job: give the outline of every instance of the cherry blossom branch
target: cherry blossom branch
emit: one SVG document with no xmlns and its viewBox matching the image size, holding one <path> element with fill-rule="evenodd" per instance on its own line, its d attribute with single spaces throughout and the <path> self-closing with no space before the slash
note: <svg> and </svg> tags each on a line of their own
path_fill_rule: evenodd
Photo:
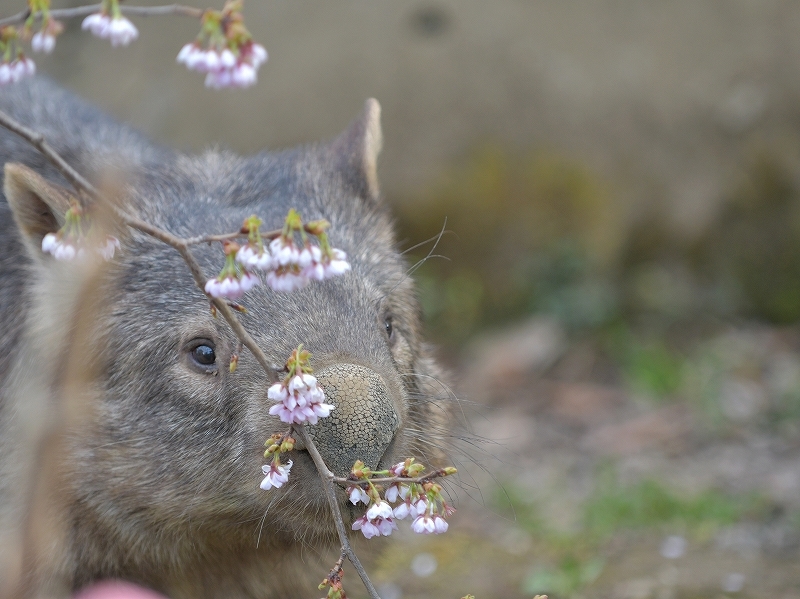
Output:
<svg viewBox="0 0 800 599">
<path fill-rule="evenodd" d="M 99 194 L 92 184 L 73 168 L 52 147 L 46 140 L 43 135 L 26 127 L 2 111 L 0 111 L 0 125 L 26 140 L 50 161 L 75 189 L 86 193 L 94 198 L 99 198 Z"/>
<path fill-rule="evenodd" d="M 55 165 L 62 174 L 78 191 L 86 194 L 101 202 L 102 198 L 98 190 L 60 156 L 45 139 L 43 135 L 24 126 L 2 111 L 0 111 L 0 125 L 21 137 L 30 143 Z M 126 214 L 116 207 L 112 206 L 115 215 L 126 225 L 149 235 L 176 249 L 188 266 L 195 282 L 205 295 L 204 286 L 207 279 L 203 273 L 201 267 L 190 251 L 187 241 L 133 216 Z M 255 341 L 244 328 L 224 299 L 213 297 L 208 297 L 212 304 L 227 322 L 244 346 L 248 348 L 273 382 L 277 379 L 277 373 L 275 368 Z"/>
<path fill-rule="evenodd" d="M 380 599 L 379 594 L 372 583 L 358 557 L 350 544 L 341 513 L 338 501 L 336 497 L 334 483 L 335 476 L 328 468 L 318 450 L 314 444 L 304 425 L 293 425 L 295 431 L 303 442 L 315 465 L 322 479 L 327 499 L 333 513 L 335 526 L 344 552 L 355 569 L 372 599 Z"/>
<path fill-rule="evenodd" d="M 194 7 L 177 4 L 150 7 L 144 6 L 133 6 L 121 4 L 120 8 L 123 14 L 146 17 L 151 16 L 167 16 L 172 15 L 199 18 L 203 16 L 204 10 Z M 94 4 L 77 7 L 60 9 L 51 9 L 48 14 L 54 19 L 68 19 L 87 16 L 97 12 L 102 8 L 102 4 Z M 30 8 L 0 20 L 0 27 L 11 25 L 22 24 L 32 16 L 36 21 L 42 18 L 42 12 L 31 13 Z"/>
<path fill-rule="evenodd" d="M 241 231 L 232 233 L 200 236 L 183 239 L 187 246 L 215 242 L 221 242 L 238 238 L 239 238 L 248 234 Z M 281 229 L 276 229 L 261 234 L 262 238 L 271 240 L 277 237 L 281 234 Z"/>
<path fill-rule="evenodd" d="M 394 483 L 421 484 L 426 482 L 430 482 L 437 478 L 441 478 L 451 474 L 446 467 L 425 475 L 417 477 L 389 477 L 362 479 L 357 479 L 346 477 L 334 477 L 332 482 L 345 485 L 351 485 L 369 482 L 375 484 L 390 484 Z"/>
</svg>

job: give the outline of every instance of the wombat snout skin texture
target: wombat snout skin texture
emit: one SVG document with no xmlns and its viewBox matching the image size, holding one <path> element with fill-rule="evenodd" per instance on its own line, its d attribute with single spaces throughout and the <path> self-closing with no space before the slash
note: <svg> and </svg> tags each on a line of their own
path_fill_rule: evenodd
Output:
<svg viewBox="0 0 800 599">
<path fill-rule="evenodd" d="M 122 247 L 113 261 L 88 274 L 41 252 L 41 237 L 60 226 L 71 190 L 61 175 L 29 145 L 2 129 L 0 147 L 4 171 L 0 219 L 0 339 L 5 351 L 0 354 L 0 539 L 14 539 L 27 508 L 25 490 L 37 466 L 25 451 L 26 432 L 62 390 L 64 360 L 77 355 L 89 409 L 73 418 L 62 449 L 54 454 L 57 492 L 45 505 L 54 523 L 41 558 L 26 575 L 43 595 L 63 596 L 103 579 L 127 580 L 174 598 L 302 597 L 314 592 L 304 581 L 319 579 L 331 564 L 315 569 L 300 549 L 337 543 L 317 471 L 302 447 L 287 456 L 295 462 L 286 486 L 266 493 L 259 489 L 265 439 L 287 427 L 268 414 L 269 377 L 245 349 L 234 374 L 227 368 L 238 342 L 224 321 L 211 315 L 208 302 L 175 250 L 133 230 L 121 234 Z M 331 142 L 244 157 L 217 150 L 193 157 L 158 146 L 44 79 L 12 85 L 0 94 L 0 109 L 42 134 L 67 161 L 96 185 L 111 185 L 126 210 L 181 237 L 238 230 L 246 216 L 258 214 L 267 230 L 280 227 L 290 207 L 298 210 L 305 220 L 328 219 L 332 245 L 347 252 L 352 269 L 344 275 L 286 295 L 261 285 L 241 300 L 248 310 L 239 319 L 273 363 L 280 366 L 300 343 L 313 354 L 312 365 L 335 411 L 309 431 L 332 469 L 342 476 L 357 458 L 377 468 L 414 456 L 436 457 L 435 451 L 420 444 L 427 431 L 444 429 L 445 411 L 437 399 L 440 373 L 420 335 L 419 309 L 406 264 L 397 250 L 390 216 L 379 195 L 375 168 L 381 140 L 378 102 L 368 101 L 361 116 Z M 192 247 L 207 276 L 215 276 L 224 262 L 217 244 Z M 193 357 L 199 344 L 213 349 L 214 364 L 203 364 Z M 339 497 L 347 520 L 358 516 L 342 490 Z"/>
</svg>

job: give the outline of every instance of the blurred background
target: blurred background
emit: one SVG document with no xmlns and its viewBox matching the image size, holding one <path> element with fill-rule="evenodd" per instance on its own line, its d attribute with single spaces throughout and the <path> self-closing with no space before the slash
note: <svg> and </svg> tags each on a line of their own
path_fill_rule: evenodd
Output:
<svg viewBox="0 0 800 599">
<path fill-rule="evenodd" d="M 418 281 L 428 332 L 453 372 L 461 412 L 471 423 L 454 443 L 453 455 L 463 474 L 451 530 L 440 538 L 401 535 L 372 566 L 384 599 L 428 597 L 529 598 L 535 595 L 637 599 L 800 597 L 800 151 L 800 3 L 787 0 L 246 0 L 246 25 L 271 54 L 251 91 L 205 91 L 202 76 L 178 66 L 173 57 L 199 30 L 188 18 L 134 19 L 141 37 L 128 48 L 113 49 L 71 24 L 52 56 L 37 59 L 39 69 L 161 142 L 190 151 L 218 145 L 244 153 L 331 138 L 358 114 L 367 96 L 382 104 L 385 143 L 380 163 L 381 189 L 397 215 L 401 239 Z M 0 15 L 15 13 L 22 1 L 0 0 Z M 348 594 L 363 596 L 353 576 Z M 79 2 L 53 0 L 59 8 Z"/>
</svg>

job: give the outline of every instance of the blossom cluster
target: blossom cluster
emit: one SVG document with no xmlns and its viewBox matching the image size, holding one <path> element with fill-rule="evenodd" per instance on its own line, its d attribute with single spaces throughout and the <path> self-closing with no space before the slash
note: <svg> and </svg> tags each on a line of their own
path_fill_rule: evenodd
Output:
<svg viewBox="0 0 800 599">
<path fill-rule="evenodd" d="M 267 52 L 262 45 L 250 41 L 243 46 L 236 48 L 210 48 L 204 49 L 198 42 L 192 42 L 184 45 L 177 57 L 177 61 L 186 65 L 189 70 L 193 70 L 206 74 L 205 85 L 215 89 L 227 87 L 245 88 L 257 82 L 257 71 L 261 64 L 267 60 Z"/>
<path fill-rule="evenodd" d="M 315 221 L 304 226 L 299 214 L 295 210 L 290 210 L 281 233 L 265 245 L 259 229 L 262 222 L 258 217 L 252 216 L 245 220 L 242 230 L 248 237 L 247 242 L 241 246 L 227 240 L 223 244 L 226 257 L 226 262 L 220 274 L 206 283 L 205 290 L 212 297 L 237 299 L 261 282 L 255 271 L 266 272 L 266 283 L 272 290 L 287 292 L 302 288 L 315 280 L 319 281 L 343 274 L 350 269 L 346 254 L 342 250 L 330 247 L 325 229 L 329 226 L 326 221 Z M 298 232 L 303 243 L 299 246 L 294 240 Z M 311 237 L 318 239 L 319 245 L 313 244 Z"/>
<path fill-rule="evenodd" d="M 255 42 L 245 26 L 242 14 L 242 0 L 227 0 L 221 10 L 196 11 L 201 20 L 201 31 L 193 42 L 184 45 L 176 58 L 188 68 L 206 74 L 205 86 L 217 89 L 228 87 L 248 87 L 256 83 L 258 68 L 268 59 L 264 46 Z M 34 52 L 51 53 L 55 48 L 57 36 L 64 30 L 63 24 L 51 17 L 49 0 L 28 0 L 29 10 L 24 26 L 20 29 L 10 25 L 0 28 L 0 86 L 16 82 L 35 73 L 35 63 L 22 52 L 19 41 L 29 41 Z M 119 0 L 101 0 L 98 11 L 83 18 L 81 27 L 97 37 L 109 40 L 112 46 L 126 46 L 138 38 L 139 32 L 135 25 L 123 15 Z M 32 34 L 32 28 L 40 22 L 40 30 Z"/>
<path fill-rule="evenodd" d="M 262 466 L 262 473 L 265 475 L 259 487 L 264 490 L 269 490 L 273 488 L 279 488 L 287 482 L 293 462 L 289 459 L 285 466 L 281 463 L 280 454 L 290 451 L 294 448 L 295 440 L 291 437 L 287 435 L 275 434 L 270 437 L 265 444 L 268 447 L 264 453 L 264 458 L 273 458 L 271 464 Z"/>
<path fill-rule="evenodd" d="M 325 402 L 325 396 L 323 390 L 317 386 L 317 379 L 311 374 L 312 370 L 309 365 L 311 354 L 303 349 L 301 344 L 292 354 L 287 362 L 288 375 L 281 381 L 272 385 L 268 390 L 268 398 L 277 403 L 269 409 L 269 415 L 278 416 L 282 422 L 290 424 L 316 424 L 319 418 L 326 418 L 335 407 Z"/>
<path fill-rule="evenodd" d="M 94 13 L 86 17 L 82 23 L 82 30 L 88 30 L 94 35 L 102 39 L 108 39 L 113 47 L 122 46 L 126 46 L 138 38 L 138 31 L 131 21 L 122 15 L 117 2 L 112 0 L 112 4 L 116 9 L 115 14 L 109 15 L 103 8 L 99 13 Z"/>
<path fill-rule="evenodd" d="M 228 241 L 224 241 L 223 246 L 226 258 L 225 265 L 218 276 L 207 281 L 204 288 L 205 292 L 212 297 L 228 298 L 233 300 L 237 299 L 255 287 L 262 283 L 257 275 L 245 269 L 237 262 L 235 257 L 239 249 L 238 244 Z"/>
<path fill-rule="evenodd" d="M 114 236 L 106 235 L 101 238 L 94 230 L 90 218 L 76 202 L 72 202 L 70 207 L 65 214 L 65 224 L 56 232 L 47 233 L 42 240 L 41 247 L 43 252 L 52 255 L 56 260 L 65 261 L 84 258 L 88 252 L 93 252 L 107 261 L 111 260 L 120 246 L 119 240 Z"/>
<path fill-rule="evenodd" d="M 64 31 L 64 24 L 50 16 L 49 7 L 49 0 L 28 0 L 32 11 L 31 15 L 25 25 L 24 30 L 25 37 L 29 36 L 34 23 L 33 14 L 34 10 L 41 12 L 41 23 L 40 30 L 35 33 L 31 36 L 31 47 L 34 52 L 41 52 L 47 54 L 52 53 L 56 44 L 56 38 Z"/>
<path fill-rule="evenodd" d="M 291 377 L 288 383 L 284 382 L 276 383 L 268 389 L 268 398 L 277 403 L 270 408 L 269 415 L 278 416 L 282 422 L 299 424 L 307 422 L 312 425 L 317 423 L 318 419 L 329 416 L 331 411 L 335 406 L 325 403 L 325 396 L 323 390 L 317 386 L 317 379 L 312 374 L 298 374 Z"/>
<path fill-rule="evenodd" d="M 441 486 L 430 481 L 416 482 L 418 475 L 425 469 L 422 465 L 415 463 L 412 457 L 384 471 L 374 472 L 365 468 L 362 462 L 357 462 L 350 477 L 357 479 L 372 475 L 387 475 L 399 478 L 412 478 L 410 482 L 395 481 L 387 488 L 382 499 L 376 486 L 367 478 L 368 490 L 364 490 L 361 483 L 352 484 L 347 491 L 351 502 L 355 505 L 362 503 L 368 506 L 366 512 L 352 524 L 352 529 L 361 531 L 366 538 L 377 536 L 389 536 L 397 527 L 396 520 L 411 519 L 411 529 L 418 534 L 438 534 L 446 532 L 448 528 L 447 517 L 456 511 L 443 500 Z M 436 475 L 445 475 L 455 473 L 455 468 L 445 468 Z M 398 503 L 393 509 L 390 503 Z"/>
<path fill-rule="evenodd" d="M 50 254 L 60 261 L 69 261 L 75 259 L 81 259 L 86 255 L 87 249 L 92 250 L 106 261 L 112 260 L 116 250 L 120 248 L 120 242 L 116 237 L 107 235 L 103 244 L 99 245 L 91 246 L 72 236 L 61 236 L 60 238 L 58 233 L 47 233 L 42 240 L 42 251 Z"/>
<path fill-rule="evenodd" d="M 13 60 L 0 62 L 0 86 L 15 83 L 24 78 L 33 76 L 36 71 L 36 67 L 34 61 L 21 54 Z"/>
<path fill-rule="evenodd" d="M 183 46 L 176 59 L 188 68 L 206 74 L 205 86 L 217 89 L 231 87 L 245 88 L 257 82 L 257 70 L 267 59 L 267 52 L 263 46 L 253 41 L 251 35 L 244 25 L 241 13 L 241 0 L 228 0 L 221 11 L 207 10 L 203 13 L 201 31 L 196 40 Z"/>
<path fill-rule="evenodd" d="M 33 76 L 36 71 L 36 66 L 32 59 L 26 57 L 20 46 L 20 38 L 22 33 L 12 26 L 0 27 L 0 86 L 16 83 L 22 79 Z"/>
</svg>

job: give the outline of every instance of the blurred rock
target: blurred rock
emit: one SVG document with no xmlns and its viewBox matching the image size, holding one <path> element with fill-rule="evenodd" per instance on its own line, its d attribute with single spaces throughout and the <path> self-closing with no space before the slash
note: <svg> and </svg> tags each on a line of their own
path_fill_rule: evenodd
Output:
<svg viewBox="0 0 800 599">
<path fill-rule="evenodd" d="M 541 373 L 555 362 L 565 349 L 566 345 L 565 334 L 556 321 L 540 317 L 535 317 L 506 330 L 491 333 L 478 339 L 468 351 L 466 372 L 467 378 L 464 388 L 469 390 L 474 399 L 491 403 L 501 398 L 503 394 L 520 386 L 527 377 Z"/>
<path fill-rule="evenodd" d="M 677 559 L 681 557 L 685 554 L 687 546 L 687 542 L 684 537 L 675 535 L 670 535 L 663 540 L 660 549 L 661 556 L 668 559 Z"/>
<path fill-rule="evenodd" d="M 429 553 L 419 553 L 411 560 L 411 569 L 414 574 L 419 577 L 428 577 L 435 573 L 438 567 L 436 557 Z"/>
<path fill-rule="evenodd" d="M 733 88 L 729 94 L 718 107 L 718 119 L 721 125 L 728 131 L 732 133 L 742 133 L 753 126 L 763 116 L 767 106 L 767 98 L 765 90 L 753 82 L 743 82 Z"/>
<path fill-rule="evenodd" d="M 549 411 L 555 416 L 571 424 L 586 426 L 591 426 L 605 421 L 614 416 L 614 409 L 624 405 L 626 397 L 625 392 L 618 388 L 594 384 L 556 382 L 551 384 L 552 400 Z"/>
<path fill-rule="evenodd" d="M 746 577 L 745 575 L 739 572 L 732 572 L 727 574 L 723 577 L 721 586 L 723 591 L 733 593 L 739 592 L 743 589 Z"/>
<path fill-rule="evenodd" d="M 581 441 L 581 446 L 586 450 L 609 456 L 625 456 L 647 449 L 657 448 L 674 450 L 679 449 L 687 444 L 691 428 L 690 414 L 684 406 L 674 405 L 627 419 L 619 423 L 606 425 L 591 432 Z"/>
<path fill-rule="evenodd" d="M 759 384 L 753 381 L 741 379 L 730 379 L 723 382 L 720 391 L 719 399 L 721 408 L 724 415 L 731 420 L 738 423 L 744 423 L 750 421 L 758 415 L 760 411 L 767 407 L 767 398 L 764 388 Z"/>
</svg>

